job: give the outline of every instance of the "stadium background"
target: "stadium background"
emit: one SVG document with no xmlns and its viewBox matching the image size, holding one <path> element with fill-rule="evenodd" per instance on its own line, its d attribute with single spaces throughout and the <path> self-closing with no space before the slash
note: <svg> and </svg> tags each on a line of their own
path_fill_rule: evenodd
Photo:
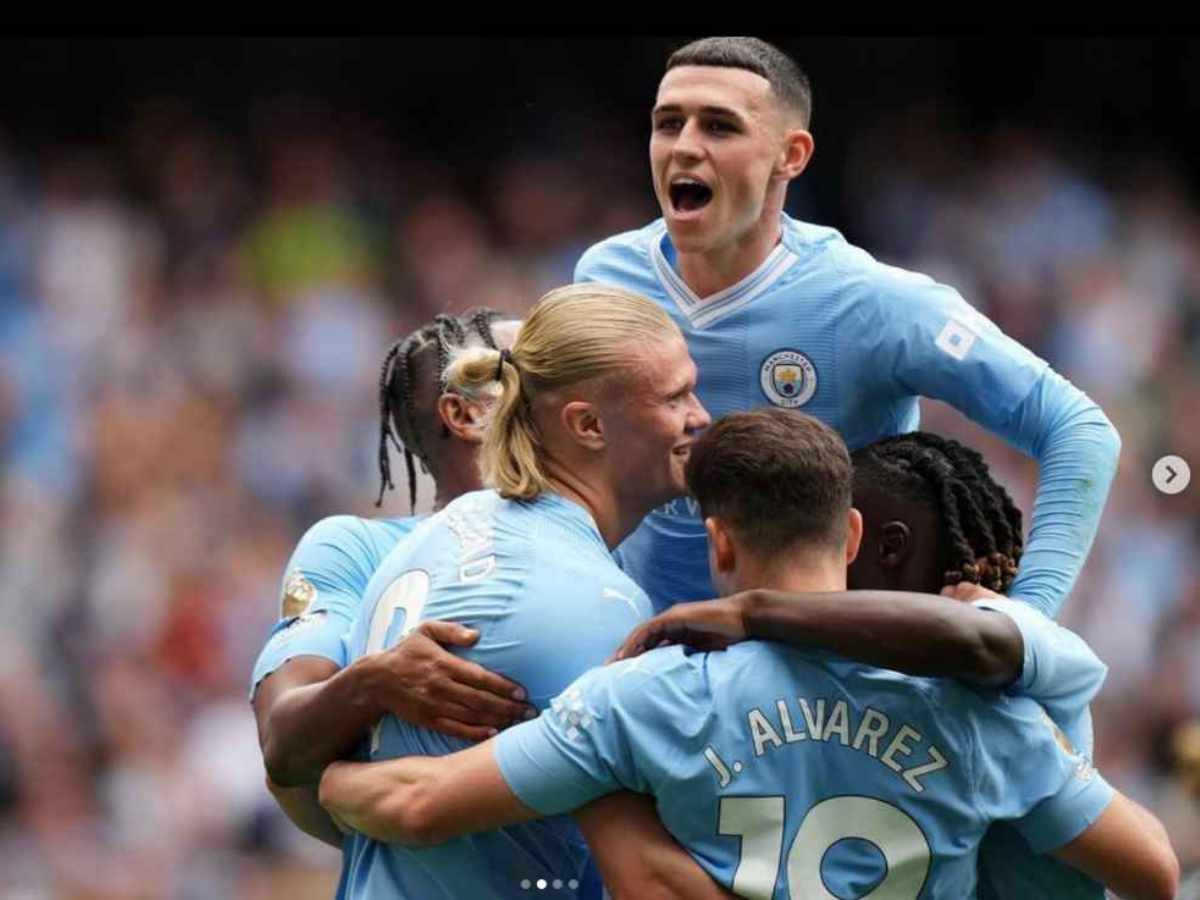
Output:
<svg viewBox="0 0 1200 900">
<path fill-rule="evenodd" d="M 375 513 L 378 366 L 390 341 L 439 311 L 483 303 L 517 311 L 569 276 L 588 243 L 657 216 L 646 168 L 647 113 L 666 53 L 689 38 L 634 38 L 429 38 L 406 40 L 7 40 L 0 43 L 7 71 L 0 88 L 0 613 L 0 897 L 15 898 L 331 897 L 335 856 L 287 826 L 267 796 L 245 691 L 249 670 L 275 611 L 282 563 L 306 525 L 331 512 Z M 1103 405 L 1124 437 L 1122 463 L 1091 559 L 1063 614 L 1111 666 L 1096 712 L 1098 761 L 1111 780 L 1164 817 L 1185 866 L 1200 863 L 1200 788 L 1174 760 L 1173 726 L 1200 713 L 1200 483 L 1170 499 L 1151 488 L 1149 467 L 1164 452 L 1184 456 L 1200 474 L 1200 136 L 1190 119 L 1200 104 L 1200 40 L 1172 38 L 796 38 L 772 35 L 814 79 L 816 158 L 789 196 L 793 215 L 834 226 L 881 258 L 947 280 L 1009 333 L 1044 356 Z M 925 425 L 978 445 L 1028 512 L 1037 467 L 942 407 L 929 404 Z M 387 497 L 384 513 L 408 513 L 403 489 Z"/>
</svg>

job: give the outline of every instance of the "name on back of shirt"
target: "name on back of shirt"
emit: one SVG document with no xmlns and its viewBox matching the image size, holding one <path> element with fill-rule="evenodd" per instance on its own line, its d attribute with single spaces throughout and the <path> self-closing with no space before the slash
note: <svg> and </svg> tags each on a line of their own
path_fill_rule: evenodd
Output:
<svg viewBox="0 0 1200 900">
<path fill-rule="evenodd" d="M 825 698 L 779 698 L 772 706 L 754 707 L 745 712 L 748 739 L 754 759 L 760 758 L 791 745 L 838 744 L 850 751 L 864 754 L 892 772 L 910 788 L 919 793 L 926 789 L 921 780 L 950 765 L 943 753 L 910 724 L 892 721 L 892 716 L 868 706 L 858 715 L 845 700 L 830 701 Z M 721 788 L 731 783 L 744 768 L 740 760 L 730 766 L 710 744 L 704 755 L 715 771 Z"/>
</svg>

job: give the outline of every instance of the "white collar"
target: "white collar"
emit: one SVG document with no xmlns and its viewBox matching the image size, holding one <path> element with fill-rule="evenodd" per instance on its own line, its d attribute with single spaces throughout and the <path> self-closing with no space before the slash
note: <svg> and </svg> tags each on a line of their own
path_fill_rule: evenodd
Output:
<svg viewBox="0 0 1200 900">
<path fill-rule="evenodd" d="M 663 249 L 665 242 L 670 239 L 666 230 L 652 246 L 651 260 L 658 280 L 665 291 L 694 328 L 704 328 L 740 310 L 766 291 L 793 265 L 798 261 L 798 257 L 781 241 L 755 270 L 734 285 L 703 298 L 697 296 L 670 264 Z"/>
</svg>

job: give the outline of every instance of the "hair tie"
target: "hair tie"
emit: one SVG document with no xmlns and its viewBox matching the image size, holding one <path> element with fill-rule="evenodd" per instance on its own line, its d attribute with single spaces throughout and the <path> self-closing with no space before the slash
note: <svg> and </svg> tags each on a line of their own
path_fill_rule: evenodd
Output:
<svg viewBox="0 0 1200 900">
<path fill-rule="evenodd" d="M 500 351 L 500 355 L 494 379 L 498 381 L 502 380 L 503 367 L 505 363 L 514 364 L 510 350 L 506 348 Z"/>
</svg>

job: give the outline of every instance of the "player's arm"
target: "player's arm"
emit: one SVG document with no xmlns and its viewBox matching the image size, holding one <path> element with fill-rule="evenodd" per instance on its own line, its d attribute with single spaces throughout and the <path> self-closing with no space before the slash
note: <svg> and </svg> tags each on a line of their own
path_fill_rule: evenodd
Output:
<svg viewBox="0 0 1200 900">
<path fill-rule="evenodd" d="M 1150 814 L 1114 790 L 1050 720 L 1040 705 L 1019 697 L 1009 705 L 981 704 L 982 715 L 959 715 L 958 720 L 973 734 L 980 760 L 974 764 L 973 802 L 986 820 L 1008 819 L 1035 853 L 1051 854 L 1131 900 L 1171 900 L 1175 895 L 1180 869 L 1162 825 Z"/>
<path fill-rule="evenodd" d="M 1060 860 L 1084 872 L 1127 900 L 1173 900 L 1178 889 L 1180 866 L 1163 825 L 1155 816 L 1128 798 L 1118 793 L 1097 821 L 1078 837 L 1052 853 Z"/>
<path fill-rule="evenodd" d="M 1024 659 L 1020 678 L 1009 691 L 1031 697 L 1043 705 L 1053 718 L 1067 720 L 1083 713 L 1103 685 L 1108 668 L 1080 636 L 1055 622 L 1031 604 L 998 595 L 977 585 L 964 583 L 947 589 L 943 593 L 971 603 L 978 608 L 996 611 L 1010 618 L 1020 631 L 1024 648 Z"/>
<path fill-rule="evenodd" d="M 525 806 L 510 789 L 494 759 L 492 740 L 444 757 L 410 757 L 373 763 L 334 762 L 321 777 L 319 798 L 323 807 L 347 826 L 377 840 L 411 846 L 431 846 L 463 834 L 492 829 L 538 817 L 539 813 Z"/>
<path fill-rule="evenodd" d="M 279 786 L 267 776 L 266 786 L 274 799 L 287 816 L 300 830 L 322 842 L 339 849 L 343 846 L 344 834 L 336 825 L 327 812 L 320 806 L 316 786 L 310 785 L 287 788 Z"/>
<path fill-rule="evenodd" d="M 641 900 L 717 900 L 734 896 L 715 882 L 687 851 L 677 843 L 658 818 L 654 801 L 650 796 L 621 791 L 596 799 L 573 814 L 592 851 L 609 895 L 615 900 L 634 898 Z"/>
<path fill-rule="evenodd" d="M 968 305 L 954 290 L 921 276 L 881 266 L 875 281 L 877 319 L 863 323 L 862 340 L 849 351 L 867 354 L 874 364 L 866 371 L 877 371 L 888 380 L 879 389 L 894 391 L 897 385 L 910 393 L 944 401 L 1039 462 L 1039 478 L 1031 527 L 1012 593 L 1054 617 L 1074 584 L 1092 543 L 1117 465 L 1121 443 L 1117 431 L 1095 402 Z"/>
<path fill-rule="evenodd" d="M 281 787 L 316 783 L 326 765 L 349 754 L 368 729 L 389 712 L 408 722 L 470 740 L 482 740 L 515 721 L 522 721 L 530 708 L 516 698 L 524 695 L 520 685 L 446 651 L 442 645 L 471 646 L 478 638 L 477 631 L 455 623 L 426 621 L 389 650 L 363 656 L 341 670 L 331 660 L 303 655 L 292 659 L 261 681 L 253 700 L 267 774 Z"/>
<path fill-rule="evenodd" d="M 677 604 L 633 630 L 618 651 L 618 658 L 634 655 L 664 643 L 679 643 L 705 650 L 719 649 L 748 638 L 777 641 L 799 647 L 828 649 L 853 659 L 913 675 L 953 677 L 983 687 L 1003 687 L 1012 683 L 1022 675 L 1024 648 L 1021 631 L 1009 616 L 934 595 L 881 591 L 864 591 L 798 594 L 778 591 L 754 590 L 715 600 Z"/>
</svg>

